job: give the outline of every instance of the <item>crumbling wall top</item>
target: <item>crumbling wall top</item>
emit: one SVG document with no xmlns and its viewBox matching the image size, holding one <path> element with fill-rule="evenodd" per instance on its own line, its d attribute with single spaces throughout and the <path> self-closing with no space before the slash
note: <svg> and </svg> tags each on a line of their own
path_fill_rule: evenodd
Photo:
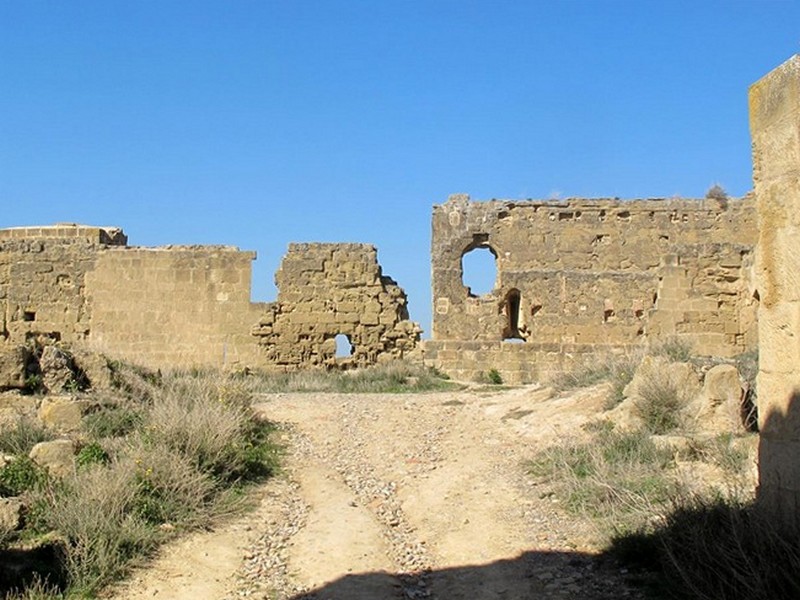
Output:
<svg viewBox="0 0 800 600">
<path fill-rule="evenodd" d="M 121 228 L 84 225 L 73 223 L 58 223 L 50 226 L 31 226 L 0 229 L 0 240 L 35 240 L 56 238 L 61 239 L 84 239 L 96 244 L 123 246 L 127 245 L 127 237 Z"/>
</svg>

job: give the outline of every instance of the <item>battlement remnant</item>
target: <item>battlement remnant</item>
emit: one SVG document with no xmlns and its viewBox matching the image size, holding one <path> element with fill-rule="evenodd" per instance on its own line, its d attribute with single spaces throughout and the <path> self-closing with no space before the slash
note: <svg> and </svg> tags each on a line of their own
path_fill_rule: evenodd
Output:
<svg viewBox="0 0 800 600">
<path fill-rule="evenodd" d="M 342 365 L 365 366 L 386 358 L 400 358 L 415 347 L 421 331 L 418 325 L 408 320 L 407 301 L 404 291 L 390 278 L 382 275 L 375 247 L 367 244 L 291 244 L 276 274 L 276 283 L 279 289 L 277 302 L 269 304 L 253 332 L 259 339 L 268 361 L 273 364 L 290 368 L 308 365 Z M 343 336 L 350 347 L 349 355 L 336 357 L 336 336 Z"/>
</svg>

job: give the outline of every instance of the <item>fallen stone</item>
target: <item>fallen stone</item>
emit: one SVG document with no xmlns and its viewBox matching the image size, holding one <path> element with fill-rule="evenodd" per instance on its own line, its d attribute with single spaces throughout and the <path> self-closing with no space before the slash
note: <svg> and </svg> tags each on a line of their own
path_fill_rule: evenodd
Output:
<svg viewBox="0 0 800 600">
<path fill-rule="evenodd" d="M 721 364 L 713 367 L 706 374 L 702 391 L 692 405 L 690 409 L 700 429 L 716 433 L 744 433 L 745 429 L 742 416 L 742 404 L 745 393 L 738 371 L 733 365 Z"/>
<path fill-rule="evenodd" d="M 80 428 L 82 417 L 85 413 L 89 403 L 85 400 L 76 399 L 70 396 L 43 397 L 38 413 L 39 418 L 46 427 L 60 431 L 73 431 Z"/>
<path fill-rule="evenodd" d="M 55 477 L 64 477 L 75 472 L 75 461 L 74 457 L 75 449 L 75 445 L 73 441 L 68 439 L 60 439 L 51 441 L 41 442 L 35 445 L 28 456 L 38 465 L 48 470 L 49 474 Z"/>
<path fill-rule="evenodd" d="M 14 531 L 20 528 L 22 520 L 23 504 L 18 498 L 0 498 L 0 536 L 4 530 L 5 532 Z"/>
<path fill-rule="evenodd" d="M 67 387 L 70 382 L 74 381 L 74 368 L 72 358 L 69 354 L 56 346 L 52 345 L 48 345 L 43 348 L 39 363 L 42 376 L 42 384 L 46 391 L 57 393 L 62 391 Z"/>
</svg>

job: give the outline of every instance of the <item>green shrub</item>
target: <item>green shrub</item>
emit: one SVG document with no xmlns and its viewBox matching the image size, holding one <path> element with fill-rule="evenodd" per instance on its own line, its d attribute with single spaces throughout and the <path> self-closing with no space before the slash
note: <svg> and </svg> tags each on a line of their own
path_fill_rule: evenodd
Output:
<svg viewBox="0 0 800 600">
<path fill-rule="evenodd" d="M 104 464 L 110 462 L 110 457 L 108 453 L 98 442 L 91 442 L 80 449 L 80 450 L 76 456 L 76 464 L 80 467 L 96 464 Z"/>
<path fill-rule="evenodd" d="M 33 489 L 45 482 L 47 478 L 46 472 L 29 458 L 26 456 L 18 456 L 13 460 L 0 468 L 0 495 L 5 496 L 16 496 Z"/>
<path fill-rule="evenodd" d="M 143 407 L 135 408 L 122 405 L 107 406 L 84 417 L 82 424 L 83 429 L 92 437 L 97 439 L 126 436 L 140 426 L 143 420 Z"/>
</svg>

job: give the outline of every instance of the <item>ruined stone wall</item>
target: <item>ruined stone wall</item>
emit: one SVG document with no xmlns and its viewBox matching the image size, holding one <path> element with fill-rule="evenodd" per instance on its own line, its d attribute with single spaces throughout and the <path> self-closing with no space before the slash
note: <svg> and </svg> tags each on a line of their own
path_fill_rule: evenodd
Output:
<svg viewBox="0 0 800 600">
<path fill-rule="evenodd" d="M 126 244 L 126 237 L 118 228 L 99 228 L 64 224 L 50 227 L 15 228 L 0 230 L 0 340 L 17 346 L 41 335 L 68 342 L 84 340 L 90 335 L 90 308 L 87 304 L 85 292 L 85 274 L 93 269 L 99 252 L 104 248 Z"/>
<path fill-rule="evenodd" d="M 760 343 L 759 351 L 758 400 L 760 438 L 758 500 L 787 528 L 800 528 L 800 59 L 797 55 L 752 86 L 749 93 L 751 134 L 753 145 L 754 179 L 760 225 L 757 278 L 761 302 L 758 318 Z"/>
<path fill-rule="evenodd" d="M 89 321 L 91 346 L 95 349 L 151 367 L 206 365 L 221 367 L 255 365 L 256 349 L 250 330 L 258 315 L 258 305 L 250 304 L 251 265 L 256 253 L 240 251 L 234 247 L 197 246 L 190 247 L 138 248 L 109 248 L 98 254 L 94 269 L 86 274 L 86 299 L 92 309 Z"/>
<path fill-rule="evenodd" d="M 757 340 L 751 270 L 757 231 L 754 199 L 658 200 L 596 200 L 471 202 L 467 196 L 457 195 L 434 208 L 432 244 L 433 340 L 425 345 L 426 361 L 455 374 L 468 377 L 477 369 L 496 368 L 511 381 L 534 381 L 566 367 L 574 354 L 637 345 L 646 340 L 675 336 L 686 339 L 699 354 L 731 356 L 755 346 Z M 478 248 L 488 248 L 495 257 L 497 275 L 493 291 L 477 297 L 463 284 L 462 256 Z"/>
<path fill-rule="evenodd" d="M 381 359 L 403 356 L 415 346 L 421 330 L 408 320 L 405 294 L 390 278 L 382 276 L 375 247 L 357 244 L 293 244 L 276 277 L 280 292 L 277 303 L 250 303 L 251 264 L 256 255 L 233 247 L 206 246 L 146 248 L 130 247 L 120 229 L 67 225 L 0 230 L 0 343 L 13 348 L 41 336 L 70 343 L 154 368 L 202 366 L 288 369 L 309 366 L 371 365 Z M 344 334 L 355 347 L 352 357 L 335 359 L 335 335 Z"/>
<path fill-rule="evenodd" d="M 407 301 L 404 291 L 390 278 L 382 275 L 375 247 L 365 244 L 291 244 L 275 277 L 279 292 L 277 302 L 269 304 L 253 333 L 258 337 L 267 362 L 283 368 L 295 368 L 305 365 L 325 366 L 344 365 L 362 366 L 374 363 L 383 358 L 400 358 L 413 349 L 421 331 L 416 324 L 408 320 Z M 336 335 L 344 335 L 352 346 L 352 356 L 336 358 Z"/>
</svg>

